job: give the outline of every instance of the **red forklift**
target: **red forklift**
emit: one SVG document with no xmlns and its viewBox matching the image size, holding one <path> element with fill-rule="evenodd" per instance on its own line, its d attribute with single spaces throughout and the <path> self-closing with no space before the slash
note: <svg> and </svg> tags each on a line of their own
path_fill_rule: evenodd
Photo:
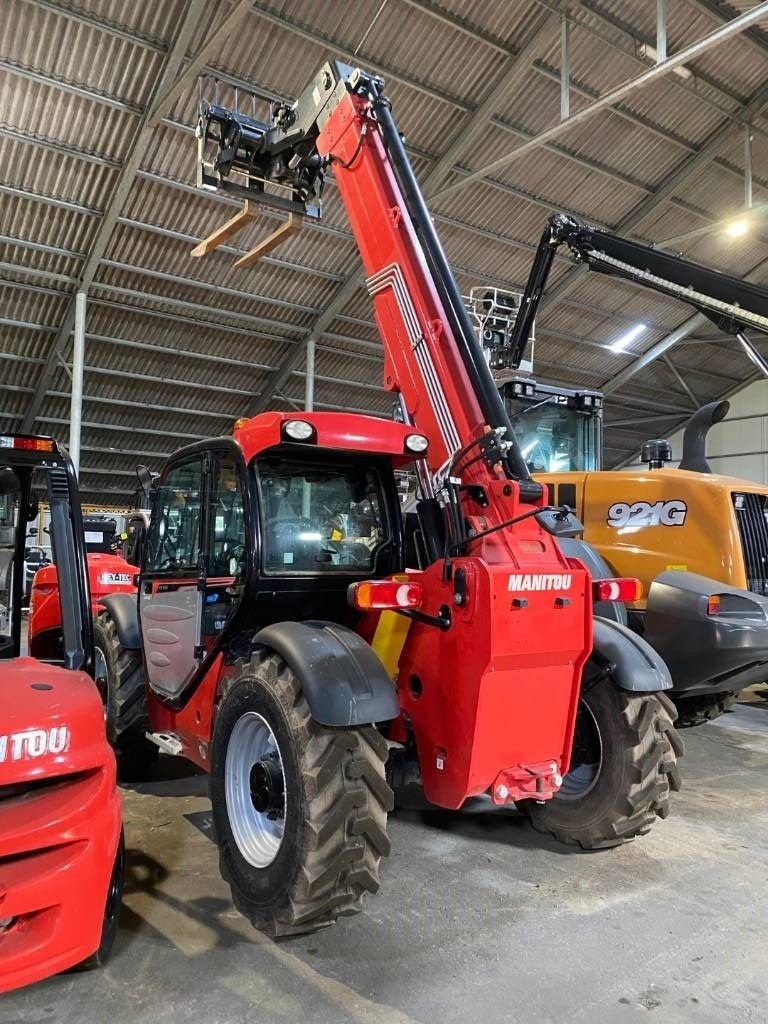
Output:
<svg viewBox="0 0 768 1024">
<path fill-rule="evenodd" d="M 76 478 L 70 459 L 51 437 L 3 434 L 0 438 L 0 579 L 0 656 L 4 661 L 0 703 L 0 993 L 75 966 L 92 967 L 106 962 L 116 935 L 123 878 L 123 849 L 120 800 L 115 785 L 115 759 L 105 736 L 103 704 L 93 680 L 93 641 L 83 528 Z M 38 514 L 39 494 L 50 505 L 52 554 L 58 570 L 62 641 L 54 659 L 45 661 L 23 655 L 22 607 L 27 526 Z"/>
<path fill-rule="evenodd" d="M 136 595 L 116 594 L 103 598 L 96 632 L 103 640 L 112 729 L 125 749 L 148 738 L 163 751 L 183 755 L 210 773 L 210 791 L 221 866 L 237 907 L 257 926 L 277 936 L 312 930 L 358 910 L 364 895 L 379 888 L 379 868 L 390 847 L 386 826 L 397 786 L 417 778 L 429 802 L 457 810 L 470 796 L 487 795 L 498 807 L 519 807 L 541 829 L 588 848 L 614 846 L 647 832 L 656 817 L 666 817 L 670 790 L 680 786 L 676 760 L 682 751 L 665 691 L 671 684 L 665 665 L 642 640 L 617 623 L 608 623 L 593 647 L 592 598 L 636 596 L 635 580 L 593 581 L 579 559 L 565 556 L 557 541 L 582 530 L 569 508 L 549 504 L 544 489 L 532 480 L 405 153 L 381 79 L 334 61 L 326 63 L 295 104 L 276 107 L 265 122 L 217 104 L 200 103 L 200 184 L 304 216 L 319 216 L 323 174 L 330 164 L 359 248 L 384 349 L 384 381 L 398 399 L 402 422 L 350 414 L 270 412 L 240 422 L 232 435 L 196 443 L 173 454 L 152 486 L 152 513 Z M 420 479 L 415 519 L 405 528 L 394 474 L 411 463 Z"/>
</svg>

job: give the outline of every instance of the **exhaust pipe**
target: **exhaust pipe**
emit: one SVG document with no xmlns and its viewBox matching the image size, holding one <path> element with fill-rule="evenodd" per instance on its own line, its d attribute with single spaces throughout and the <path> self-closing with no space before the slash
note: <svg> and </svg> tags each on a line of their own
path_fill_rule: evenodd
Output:
<svg viewBox="0 0 768 1024">
<path fill-rule="evenodd" d="M 706 438 L 711 427 L 725 418 L 729 412 L 730 404 L 727 400 L 707 404 L 697 411 L 689 420 L 684 430 L 682 459 L 679 464 L 679 469 L 704 473 L 712 473 L 711 469 L 705 457 L 705 446 Z"/>
</svg>

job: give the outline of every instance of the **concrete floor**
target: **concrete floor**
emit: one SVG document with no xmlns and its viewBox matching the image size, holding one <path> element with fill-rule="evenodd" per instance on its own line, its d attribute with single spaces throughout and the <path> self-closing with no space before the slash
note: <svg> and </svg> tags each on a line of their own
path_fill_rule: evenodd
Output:
<svg viewBox="0 0 768 1024">
<path fill-rule="evenodd" d="M 165 779 L 124 793 L 129 872 L 121 930 L 111 964 L 102 972 L 58 977 L 0 999 L 1 1024 L 158 1024 L 195 1020 L 213 1024 L 292 1022 L 376 1024 L 483 1021 L 527 1024 L 648 1021 L 745 1024 L 768 1021 L 768 703 L 756 701 L 708 726 L 686 732 L 685 787 L 666 822 L 658 822 L 651 835 L 619 850 L 586 854 L 560 847 L 533 832 L 523 818 L 478 805 L 461 813 L 398 812 L 391 821 L 393 854 L 384 868 L 382 889 L 362 914 L 316 934 L 276 944 L 257 935 L 231 907 L 228 890 L 218 875 L 216 850 L 205 832 L 209 819 L 204 777 L 177 777 L 173 760 L 164 763 Z"/>
</svg>

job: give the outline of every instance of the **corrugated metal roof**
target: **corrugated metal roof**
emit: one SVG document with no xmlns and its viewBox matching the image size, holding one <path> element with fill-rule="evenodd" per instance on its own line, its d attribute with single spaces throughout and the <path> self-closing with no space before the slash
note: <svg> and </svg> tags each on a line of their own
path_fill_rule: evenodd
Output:
<svg viewBox="0 0 768 1024">
<path fill-rule="evenodd" d="M 85 496 L 130 494 L 139 453 L 156 465 L 172 449 L 200 436 L 225 431 L 306 335 L 349 274 L 360 275 L 360 262 L 336 188 L 329 180 L 322 224 L 310 224 L 249 271 L 234 271 L 232 261 L 275 228 L 281 216 L 265 212 L 218 253 L 193 261 L 189 249 L 239 205 L 195 190 L 195 87 L 190 85 L 168 111 L 145 153 L 89 292 L 82 471 Z M 187 5 L 184 0 L 7 0 L 0 30 L 0 358 L 5 386 L 0 407 L 2 429 L 19 426 L 63 317 Z M 600 224 L 619 226 L 641 203 L 651 207 L 633 231 L 643 240 L 670 240 L 689 257 L 743 275 L 768 257 L 768 245 L 760 233 L 727 242 L 721 233 L 685 236 L 743 205 L 743 134 L 733 116 L 764 81 L 765 55 L 755 43 L 736 36 L 692 62 L 693 79 L 666 76 L 496 171 L 492 180 L 435 199 L 435 221 L 463 291 L 485 282 L 514 289 L 524 286 L 534 246 L 550 211 L 567 210 Z M 258 0 L 239 31 L 205 63 L 227 77 L 220 98 L 232 103 L 234 80 L 274 96 L 295 97 L 327 56 L 354 59 L 384 75 L 397 119 L 422 180 L 442 154 L 456 151 L 458 168 L 473 170 L 512 150 L 559 120 L 559 20 L 551 0 L 385 0 L 326 0 Z M 589 275 L 539 316 L 536 358 L 539 378 L 598 388 L 690 315 L 688 308 L 624 283 Z M 644 70 L 636 46 L 655 34 L 656 5 L 650 0 L 587 0 L 574 9 L 571 43 L 571 111 Z M 382 357 L 368 296 L 361 284 L 317 344 L 315 394 L 318 405 L 390 414 L 391 396 L 381 386 Z M 608 461 L 619 462 L 649 433 L 671 431 L 675 420 L 648 421 L 678 409 L 681 420 L 691 402 L 670 366 L 657 360 L 609 400 L 607 421 L 638 420 L 630 427 L 607 428 Z M 752 368 L 737 346 L 682 344 L 670 354 L 702 402 L 749 378 Z M 499 96 L 482 131 L 463 149 L 461 134 L 536 30 L 529 71 L 515 93 Z M 668 7 L 671 53 L 710 32 L 724 20 L 682 0 Z M 37 426 L 67 440 L 69 378 L 58 365 Z M 768 200 L 768 122 L 756 114 L 753 154 L 754 203 Z M 653 193 L 723 125 L 729 126 L 701 166 L 656 204 Z M 305 365 L 302 351 L 274 404 L 302 407 Z M 194 54 L 226 13 L 227 5 L 210 0 L 188 48 Z M 607 346 L 638 320 L 649 326 L 628 352 L 612 353 Z M 553 287 L 573 271 L 563 257 L 553 267 Z"/>
</svg>

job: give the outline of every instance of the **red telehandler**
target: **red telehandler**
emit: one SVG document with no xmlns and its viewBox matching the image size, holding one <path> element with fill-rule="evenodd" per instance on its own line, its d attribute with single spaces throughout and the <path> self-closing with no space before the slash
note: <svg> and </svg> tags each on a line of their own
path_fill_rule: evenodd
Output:
<svg viewBox="0 0 768 1024">
<path fill-rule="evenodd" d="M 0 994 L 74 966 L 98 966 L 106 961 L 116 935 L 123 878 L 123 851 L 120 801 L 115 785 L 115 759 L 105 736 L 103 705 L 93 679 L 93 642 L 83 529 L 76 478 L 70 460 L 51 437 L 3 434 L 0 438 L 0 562 L 2 566 L 0 656 L 4 661 L 0 686 Z M 51 544 L 60 586 L 62 640 L 56 664 L 22 656 L 22 606 L 27 525 L 37 516 L 39 488 L 43 488 L 51 510 Z"/>
<path fill-rule="evenodd" d="M 386 823 L 395 785 L 418 777 L 429 802 L 458 809 L 468 797 L 487 793 L 497 806 L 518 805 L 538 827 L 587 847 L 613 846 L 647 831 L 657 815 L 665 817 L 681 747 L 673 726 L 667 669 L 643 641 L 616 623 L 608 623 L 593 651 L 592 597 L 635 593 L 635 581 L 592 581 L 579 559 L 564 557 L 556 538 L 581 531 L 568 508 L 547 505 L 542 487 L 531 480 L 408 161 L 379 78 L 328 61 L 295 104 L 276 108 L 268 124 L 216 105 L 201 105 L 200 150 L 215 149 L 213 169 L 201 161 L 201 183 L 306 215 L 316 215 L 323 172 L 330 162 L 360 251 L 383 345 L 385 385 L 399 396 L 403 422 L 334 413 L 262 413 L 237 425 L 233 435 L 196 443 L 172 455 L 154 484 L 151 520 L 136 597 L 108 595 L 96 628 L 105 645 L 111 707 L 143 707 L 143 721 L 111 722 L 125 750 L 147 732 L 163 750 L 184 755 L 208 772 L 221 867 L 239 909 L 259 927 L 279 936 L 313 929 L 359 909 L 362 896 L 378 889 L 380 861 L 389 851 Z M 420 482 L 417 521 L 406 538 L 394 471 L 415 462 Z M 406 573 L 406 543 L 419 554 L 421 569 Z"/>
</svg>

